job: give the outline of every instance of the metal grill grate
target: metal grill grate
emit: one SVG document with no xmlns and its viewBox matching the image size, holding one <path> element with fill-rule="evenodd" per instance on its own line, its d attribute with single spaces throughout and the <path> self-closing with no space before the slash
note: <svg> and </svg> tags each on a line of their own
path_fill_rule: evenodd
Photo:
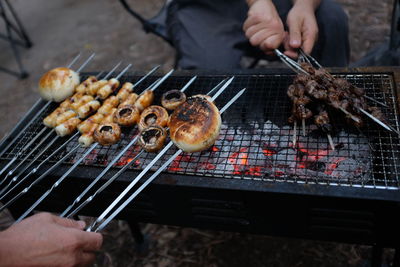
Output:
<svg viewBox="0 0 400 267">
<path fill-rule="evenodd" d="M 239 90 L 246 87 L 247 91 L 223 116 L 223 124 L 218 141 L 210 150 L 191 154 L 183 154 L 172 163 L 167 171 L 180 174 L 241 179 L 250 179 L 256 181 L 268 180 L 277 182 L 310 183 L 386 189 L 400 189 L 399 177 L 400 141 L 397 135 L 388 133 L 365 117 L 366 124 L 361 133 L 356 129 L 346 126 L 340 114 L 333 114 L 332 119 L 336 129 L 332 139 L 337 146 L 335 151 L 330 150 L 326 136 L 320 134 L 313 125 L 307 125 L 307 135 L 303 137 L 298 131 L 298 147 L 293 148 L 292 144 L 293 128 L 286 122 L 292 107 L 285 91 L 293 79 L 293 75 L 238 75 L 230 86 L 217 100 L 217 106 L 221 107 Z M 388 104 L 389 108 L 381 107 L 389 122 L 395 129 L 399 130 L 398 117 L 393 80 L 391 74 L 348 74 L 339 76 L 348 80 L 357 86 L 365 89 L 367 95 Z M 105 166 L 138 132 L 134 129 L 124 129 L 123 139 L 117 144 L 110 147 L 100 147 L 92 152 L 82 164 L 94 166 Z M 56 107 L 53 105 L 36 120 L 7 152 L 3 154 L 2 159 L 9 160 L 42 129 L 41 119 Z M 200 76 L 188 90 L 187 96 L 206 92 L 227 76 Z M 191 77 L 187 76 L 171 76 L 156 92 L 156 101 L 158 105 L 161 94 L 168 90 L 181 88 Z M 155 154 L 144 152 L 132 169 L 140 169 L 153 159 Z M 136 147 L 128 151 L 115 167 L 124 165 L 136 155 L 140 148 Z M 77 138 L 69 144 L 64 151 L 52 159 L 54 163 L 77 144 Z M 86 151 L 81 147 L 66 163 L 71 164 Z M 152 169 L 156 169 L 175 152 L 173 147 Z M 151 77 L 138 88 L 139 93 L 158 77 Z M 138 77 L 124 77 L 121 81 L 136 81 Z M 47 157 L 58 145 L 54 145 L 43 157 Z"/>
</svg>

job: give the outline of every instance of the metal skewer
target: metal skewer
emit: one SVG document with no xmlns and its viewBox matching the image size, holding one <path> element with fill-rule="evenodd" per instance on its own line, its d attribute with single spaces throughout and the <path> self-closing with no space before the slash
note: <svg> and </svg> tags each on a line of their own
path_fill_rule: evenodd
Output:
<svg viewBox="0 0 400 267">
<path fill-rule="evenodd" d="M 30 142 L 21 149 L 22 152 L 26 150 L 33 144 L 35 140 L 41 136 L 45 131 L 46 127 L 44 127 Z M 4 173 L 18 158 L 23 153 L 19 154 L 19 152 L 14 158 L 10 160 L 13 162 L 7 164 L 0 172 L 0 175 Z M 81 71 L 84 67 L 86 67 L 88 63 L 92 60 L 95 55 L 95 52 L 78 68 L 77 72 Z M 23 131 L 20 132 L 22 133 L 29 126 L 30 126 L 33 121 L 42 113 L 40 111 L 33 119 L 32 117 L 31 123 L 28 123 L 25 127 Z M 77 60 L 80 56 L 80 54 L 78 54 L 72 61 L 68 66 L 68 68 L 72 66 Z M 51 101 L 48 101 L 44 107 L 40 110 L 42 111 L 46 108 L 51 104 Z M 0 184 L 1 185 L 4 181 L 1 181 Z M 12 141 L 13 143 L 16 139 L 16 138 Z"/>
<path fill-rule="evenodd" d="M 16 184 L 9 190 L 3 195 L 0 197 L 0 201 L 3 199 L 11 192 L 23 182 L 32 175 L 36 173 L 40 168 L 43 164 L 44 164 L 51 158 L 59 152 L 71 141 L 77 136 L 78 136 L 79 132 L 77 132 L 72 136 L 65 142 L 61 145 L 45 159 L 42 161 L 41 161 L 39 165 L 34 168 L 27 174 Z M 53 168 L 54 166 L 58 166 L 57 164 L 55 165 L 53 165 L 49 170 Z M 64 161 L 59 160 L 61 161 L 60 163 Z"/>
<path fill-rule="evenodd" d="M 98 144 L 99 143 L 93 143 L 89 149 L 74 165 L 70 167 L 67 172 L 58 179 L 48 191 L 46 191 L 32 206 L 15 222 L 18 222 L 25 218 L 31 211 L 35 208 L 56 188 L 61 184 L 64 179 L 68 177 L 68 176 L 87 156 Z M 149 89 L 153 91 L 164 81 L 173 73 L 174 69 L 172 69 L 172 70 L 162 77 L 153 87 Z M 122 72 L 124 73 L 130 66 L 129 64 L 127 68 L 125 68 Z M 116 77 L 116 79 L 121 78 L 121 74 Z M 77 145 L 78 148 L 81 145 Z"/>
<path fill-rule="evenodd" d="M 335 146 L 332 139 L 331 135 L 328 133 L 327 132 L 327 137 L 332 150 L 334 151 L 335 150 Z"/>
<path fill-rule="evenodd" d="M 52 130 L 26 155 L 13 170 L 9 171 L 5 178 L 0 182 L 0 185 L 5 182 L 8 178 L 9 177 L 14 174 L 14 173 L 32 154 L 34 152 L 41 147 L 41 146 L 50 136 L 54 131 L 54 129 L 50 129 Z M 57 136 L 47 144 L 45 148 L 41 150 L 38 154 L 17 176 L 13 178 L 7 186 L 0 191 L 0 196 L 6 190 L 7 190 L 10 185 L 17 180 L 19 176 L 29 168 L 51 145 L 61 137 Z M 43 128 L 40 133 L 35 136 L 21 151 L 20 154 L 21 154 L 30 147 L 43 132 L 48 129 L 47 127 L 43 127 Z M 115 70 L 121 63 L 120 61 L 103 79 L 107 79 Z M 10 162 L 14 162 L 19 157 L 18 153 Z M 93 53 L 91 57 L 89 59 L 85 61 L 84 65 L 88 63 L 91 58 L 95 55 Z M 99 73 L 98 76 L 100 75 Z M 100 77 L 95 77 L 98 78 Z M 7 164 L 10 165 L 12 164 Z"/>
<path fill-rule="evenodd" d="M 381 121 L 366 111 L 362 108 L 358 108 L 358 110 L 365 114 L 367 116 L 374 121 L 389 131 L 394 131 L 391 128 Z"/>
<path fill-rule="evenodd" d="M 78 204 L 85 195 L 109 170 L 126 152 L 131 147 L 136 144 L 139 136 L 138 134 L 136 137 L 132 139 L 128 145 L 126 145 L 124 149 L 114 158 L 98 176 L 93 180 L 91 184 L 89 184 L 81 194 L 75 199 L 71 205 L 67 207 L 67 209 L 59 216 L 62 217 L 66 216 L 71 209 L 77 204 Z M 197 77 L 198 76 L 195 76 L 190 79 L 180 91 L 182 92 L 186 91 L 189 86 L 194 82 Z M 108 179 L 107 183 L 111 183 L 113 180 Z M 87 203 L 91 201 L 91 200 L 87 201 L 84 201 Z M 118 176 L 114 176 L 115 178 L 113 179 L 116 179 L 119 175 Z M 79 208 L 83 208 L 84 204 L 82 207 Z M 98 191 L 96 194 L 99 193 Z"/>
<path fill-rule="evenodd" d="M 175 154 L 168 159 L 154 174 L 150 177 L 126 200 L 108 217 L 94 230 L 96 232 L 101 230 L 113 219 L 127 206 L 130 202 L 158 176 L 176 157 L 183 152 L 180 148 Z M 233 97 L 220 111 L 221 114 L 227 109 L 244 93 L 246 89 L 243 89 Z M 96 225 L 104 219 L 106 214 L 104 213 L 89 227 L 86 231 L 90 232 Z M 173 145 L 171 141 L 168 145 Z M 99 218 L 102 217 L 102 219 Z"/>
<path fill-rule="evenodd" d="M 306 136 L 306 130 L 305 127 L 306 129 L 305 124 L 305 120 L 303 117 L 302 122 L 302 132 L 303 136 Z"/>
<path fill-rule="evenodd" d="M 70 65 L 67 65 L 67 68 L 71 68 L 80 57 L 81 55 L 81 53 L 77 53 L 79 54 L 68 64 Z"/>
<path fill-rule="evenodd" d="M 0 212 L 7 208 L 9 206 L 17 200 L 23 195 L 27 193 L 31 188 L 42 180 L 50 173 L 58 167 L 62 163 L 74 153 L 79 147 L 80 146 L 76 146 L 73 148 L 63 157 L 41 175 L 37 178 L 27 187 L 26 187 L 9 201 L 3 205 L 4 206 L 0 208 Z M 25 178 L 23 179 L 12 188 L 3 196 L 1 197 L 2 199 L 7 196 L 8 192 L 9 193 L 16 188 L 19 184 L 23 182 L 27 177 L 23 177 Z M 54 155 L 64 147 L 60 147 L 60 148 L 53 152 L 49 157 Z M 32 170 L 33 173 L 37 172 L 38 166 Z M 77 132 L 73 137 L 77 136 L 78 134 Z"/>
<path fill-rule="evenodd" d="M 96 224 L 102 221 L 105 217 L 121 200 L 132 188 L 151 168 L 167 151 L 173 144 L 171 140 L 155 157 L 142 171 L 125 189 L 110 205 L 99 217 L 93 224 L 90 228 L 91 228 Z M 214 101 L 229 85 L 233 80 L 235 78 L 233 77 L 227 81 L 217 92 L 212 98 L 212 101 Z M 230 101 L 227 105 L 231 103 Z"/>
<path fill-rule="evenodd" d="M 293 129 L 293 143 L 292 141 L 293 145 L 293 149 L 294 148 L 296 147 L 297 137 L 297 122 L 295 119 Z"/>
<path fill-rule="evenodd" d="M 15 224 L 19 222 L 32 212 L 34 208 L 36 208 L 54 189 L 58 187 L 61 182 L 85 159 L 87 155 L 91 153 L 98 144 L 99 143 L 94 143 L 84 154 L 81 158 L 77 160 L 74 164 L 60 179 L 56 181 L 57 182 L 39 198 L 28 210 L 15 221 Z"/>
<path fill-rule="evenodd" d="M 365 98 L 370 100 L 376 103 L 385 107 L 389 108 L 390 107 L 386 104 L 375 99 L 364 94 L 363 97 L 365 97 Z"/>
</svg>

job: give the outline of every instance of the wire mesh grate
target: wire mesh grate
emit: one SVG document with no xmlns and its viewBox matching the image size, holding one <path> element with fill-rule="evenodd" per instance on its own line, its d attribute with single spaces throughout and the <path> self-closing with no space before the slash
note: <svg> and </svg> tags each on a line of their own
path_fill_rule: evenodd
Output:
<svg viewBox="0 0 400 267">
<path fill-rule="evenodd" d="M 336 147 L 334 151 L 330 149 L 327 137 L 308 121 L 306 128 L 306 136 L 297 130 L 297 146 L 293 146 L 294 127 L 287 123 L 291 108 L 290 101 L 285 92 L 293 79 L 293 75 L 279 74 L 269 75 L 238 75 L 225 92 L 215 102 L 220 108 L 242 88 L 247 88 L 246 93 L 222 116 L 223 122 L 219 138 L 213 147 L 206 151 L 190 154 L 184 153 L 172 162 L 166 172 L 217 178 L 250 179 L 256 181 L 265 181 L 300 183 L 309 183 L 389 189 L 399 189 L 400 140 L 398 136 L 383 129 L 365 117 L 365 126 L 361 131 L 348 126 L 341 114 L 330 114 L 335 129 L 332 137 Z M 388 107 L 380 107 L 385 115 L 389 124 L 399 131 L 398 114 L 393 79 L 390 74 L 357 74 L 337 74 L 364 90 L 367 95 L 381 102 L 387 103 Z M 82 165 L 103 167 L 115 157 L 138 133 L 136 129 L 123 129 L 123 138 L 119 143 L 109 147 L 98 147 L 87 156 Z M 2 156 L 1 160 L 11 160 L 43 127 L 41 121 L 56 105 L 51 105 L 20 137 Z M 207 92 L 227 76 L 219 75 L 198 76 L 187 92 L 187 96 Z M 192 76 L 171 76 L 155 91 L 156 99 L 155 104 L 159 104 L 162 92 L 183 87 Z M 155 153 L 143 153 L 131 168 L 139 170 L 145 167 L 154 157 Z M 128 150 L 115 166 L 117 168 L 127 164 L 141 149 L 136 146 Z M 77 145 L 77 137 L 61 152 L 52 158 L 50 162 L 55 162 Z M 79 148 L 65 163 L 72 164 L 84 154 L 85 148 Z M 156 170 L 175 152 L 177 148 L 171 148 L 152 169 Z M 140 92 L 159 77 L 151 77 L 138 87 Z M 40 159 L 43 159 L 52 153 L 66 138 L 51 147 Z M 127 76 L 122 78 L 121 82 L 138 80 L 139 76 Z M 31 159 L 36 156 L 34 152 Z"/>
</svg>

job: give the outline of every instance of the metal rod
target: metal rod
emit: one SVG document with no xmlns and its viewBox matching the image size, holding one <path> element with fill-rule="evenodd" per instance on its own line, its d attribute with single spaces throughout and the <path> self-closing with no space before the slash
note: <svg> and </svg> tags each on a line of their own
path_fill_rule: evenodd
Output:
<svg viewBox="0 0 400 267">
<path fill-rule="evenodd" d="M 61 183 L 86 157 L 89 153 L 91 153 L 98 144 L 99 143 L 94 143 L 84 154 L 81 158 L 74 163 L 72 167 L 68 170 L 54 183 L 52 187 L 48 190 L 22 215 L 14 222 L 16 223 L 20 222 L 22 220 L 34 210 L 51 192 L 61 184 Z"/>
<path fill-rule="evenodd" d="M 135 163 L 135 162 L 141 155 L 144 151 L 145 150 L 141 150 L 138 154 L 125 165 L 114 175 L 110 178 L 97 190 L 69 214 L 67 216 L 68 211 L 74 206 L 72 205 L 63 212 L 59 217 L 63 217 L 70 218 L 77 214 L 80 210 L 88 204 L 99 194 L 103 191 L 115 180 L 131 166 Z"/>
<path fill-rule="evenodd" d="M 296 62 L 285 55 L 277 49 L 274 50 L 277 55 L 281 60 L 284 63 L 295 72 L 298 73 L 302 73 L 308 75 L 310 74 L 308 73 L 301 68 Z"/>
<path fill-rule="evenodd" d="M 106 175 L 106 174 L 110 169 L 128 150 L 129 149 L 136 143 L 139 137 L 139 135 L 138 135 L 130 141 L 129 144 L 124 147 L 118 154 L 93 181 L 89 184 L 81 194 L 74 200 L 72 204 L 67 207 L 67 209 L 59 216 L 63 217 L 77 204 L 82 200 L 82 199 L 89 191 L 100 179 Z M 198 77 L 196 76 L 189 80 L 186 84 L 181 90 L 182 92 L 186 90 L 195 80 Z M 154 91 L 157 87 L 153 87 Z M 166 74 L 164 77 L 168 77 Z"/>
<path fill-rule="evenodd" d="M 296 146 L 297 138 L 297 122 L 295 119 L 293 129 L 293 148 L 297 147 Z"/>
<path fill-rule="evenodd" d="M 306 129 L 305 124 L 305 120 L 303 117 L 302 122 L 302 132 L 303 136 L 306 136 L 306 130 L 305 127 Z"/>
<path fill-rule="evenodd" d="M 114 68 L 110 70 L 106 76 L 101 79 L 106 80 L 107 80 L 117 68 L 121 65 L 122 61 L 120 61 Z"/>
<path fill-rule="evenodd" d="M 95 230 L 96 232 L 101 230 L 113 219 L 140 193 L 149 184 L 172 162 L 177 156 L 183 152 L 180 148 L 175 154 L 168 159 L 154 174 L 150 177 L 126 200 L 108 217 L 105 221 L 101 223 L 97 229 Z M 225 111 L 244 93 L 246 89 L 243 89 L 237 93 L 220 111 L 221 115 Z M 96 224 L 101 221 L 96 220 L 86 231 L 91 231 Z M 137 183 L 138 179 L 135 179 L 129 186 L 133 187 Z M 166 148 L 171 145 L 173 145 L 171 141 L 166 147 Z M 133 182 L 134 184 L 131 186 Z"/>
<path fill-rule="evenodd" d="M 2 189 L 0 191 L 0 197 L 1 197 L 3 193 L 7 191 L 10 186 L 17 181 L 20 176 L 41 157 L 46 150 L 60 138 L 59 136 L 55 136 L 57 137 L 55 138 L 48 143 L 45 148 L 36 155 L 27 165 L 23 167 L 21 171 L 11 179 L 9 183 Z"/>
<path fill-rule="evenodd" d="M 149 76 L 155 72 L 155 71 L 159 69 L 161 65 L 158 65 L 151 70 L 144 76 L 138 80 L 134 85 L 133 83 L 133 88 L 135 88 L 137 86 L 144 80 Z"/>
<path fill-rule="evenodd" d="M 78 73 L 80 73 L 81 70 L 87 66 L 90 61 L 94 58 L 95 54 L 94 52 L 76 71 Z"/>
<path fill-rule="evenodd" d="M 154 91 L 157 87 L 163 83 L 174 71 L 174 69 L 172 69 L 160 79 L 150 90 Z"/>
<path fill-rule="evenodd" d="M 34 168 L 27 174 L 16 184 L 8 191 L 5 194 L 0 197 L 0 201 L 5 197 L 23 182 L 33 174 L 37 172 L 43 164 L 44 164 L 49 160 L 56 154 L 60 151 L 71 141 L 77 136 L 78 136 L 79 132 L 77 132 L 72 136 L 65 142 L 61 145 L 47 157 L 47 158 L 40 162 L 40 164 Z"/>
<path fill-rule="evenodd" d="M 72 149 L 61 159 L 55 164 L 50 168 L 46 170 L 43 174 L 36 179 L 27 187 L 23 189 L 20 193 L 15 196 L 1 207 L 0 208 L 0 212 L 2 211 L 14 202 L 23 195 L 27 193 L 32 187 L 38 183 L 43 179 L 51 172 L 55 169 L 76 151 L 80 146 L 79 144 Z M 17 186 L 16 184 L 15 188 Z"/>
<path fill-rule="evenodd" d="M 29 119 L 30 121 L 30 123 L 25 124 L 25 125 L 22 130 L 18 131 L 18 134 L 14 137 L 12 141 L 10 141 L 6 147 L 1 151 L 0 156 L 2 156 L 26 130 L 31 124 L 34 121 L 44 112 L 44 110 L 48 108 L 48 106 L 53 102 L 49 101 L 38 111 L 34 113 L 36 114 L 31 118 Z M 21 120 L 10 132 L 10 134 L 3 138 L 3 142 L 8 138 L 11 133 L 17 130 L 17 129 L 21 124 L 23 120 Z M 42 100 L 40 98 L 34 105 L 27 113 L 27 114 L 31 114 L 35 108 L 39 105 Z M 1 176 L 1 172 L 0 174 Z"/>
<path fill-rule="evenodd" d="M 321 64 L 314 58 L 310 55 L 304 52 L 305 51 L 301 48 L 299 48 L 300 53 L 307 59 L 309 60 L 307 61 L 311 60 L 317 67 L 322 68 L 323 68 Z"/>
<path fill-rule="evenodd" d="M 332 139 L 331 135 L 328 133 L 327 136 L 328 140 L 332 150 L 334 151 L 335 150 L 335 146 Z"/>
<path fill-rule="evenodd" d="M 80 58 L 81 54 L 82 53 L 78 53 L 78 54 L 67 66 L 67 68 L 71 68 L 73 64 L 75 64 L 76 61 Z"/>
<path fill-rule="evenodd" d="M 49 131 L 39 142 L 33 149 L 29 150 L 29 152 L 18 164 L 15 168 L 9 171 L 7 175 L 10 176 L 14 174 L 18 169 L 39 147 L 51 136 L 53 132 L 51 131 Z"/>
<path fill-rule="evenodd" d="M 389 107 L 388 105 L 373 98 L 366 95 L 363 95 L 364 98 L 365 96 L 365 98 L 370 100 L 385 107 L 389 108 Z"/>
<path fill-rule="evenodd" d="M 119 74 L 117 77 L 114 78 L 117 80 L 123 75 L 127 72 L 132 65 L 133 64 L 128 64 L 128 66 L 123 69 Z"/>
<path fill-rule="evenodd" d="M 378 119 L 374 117 L 374 116 L 363 109 L 362 108 L 358 108 L 358 110 L 365 114 L 367 116 L 371 119 L 377 123 L 381 126 L 388 130 L 388 131 L 392 131 L 392 129 L 384 123 Z"/>
<path fill-rule="evenodd" d="M 103 220 L 105 217 L 131 189 L 150 169 L 166 152 L 173 144 L 171 140 L 155 157 L 142 171 L 125 189 L 107 208 L 99 217 L 94 223 L 97 223 Z M 233 77 L 227 81 L 221 88 L 212 98 L 213 102 L 227 87 L 232 81 L 234 77 Z M 226 104 L 227 105 L 231 103 L 231 101 Z M 245 90 L 240 91 L 243 93 L 244 91 Z"/>
</svg>

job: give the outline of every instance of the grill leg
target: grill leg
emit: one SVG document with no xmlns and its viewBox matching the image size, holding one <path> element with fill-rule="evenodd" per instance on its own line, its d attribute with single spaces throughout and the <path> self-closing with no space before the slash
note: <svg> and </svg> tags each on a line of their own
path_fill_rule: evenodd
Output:
<svg viewBox="0 0 400 267">
<path fill-rule="evenodd" d="M 380 245 L 376 245 L 372 247 L 372 252 L 371 267 L 381 267 L 382 265 L 382 259 L 383 249 Z"/>
<path fill-rule="evenodd" d="M 127 222 L 130 228 L 132 234 L 134 238 L 136 243 L 136 247 L 137 251 L 141 254 L 146 254 L 148 253 L 149 245 L 148 238 L 144 235 L 143 234 L 138 223 L 136 221 L 128 220 Z"/>
</svg>

